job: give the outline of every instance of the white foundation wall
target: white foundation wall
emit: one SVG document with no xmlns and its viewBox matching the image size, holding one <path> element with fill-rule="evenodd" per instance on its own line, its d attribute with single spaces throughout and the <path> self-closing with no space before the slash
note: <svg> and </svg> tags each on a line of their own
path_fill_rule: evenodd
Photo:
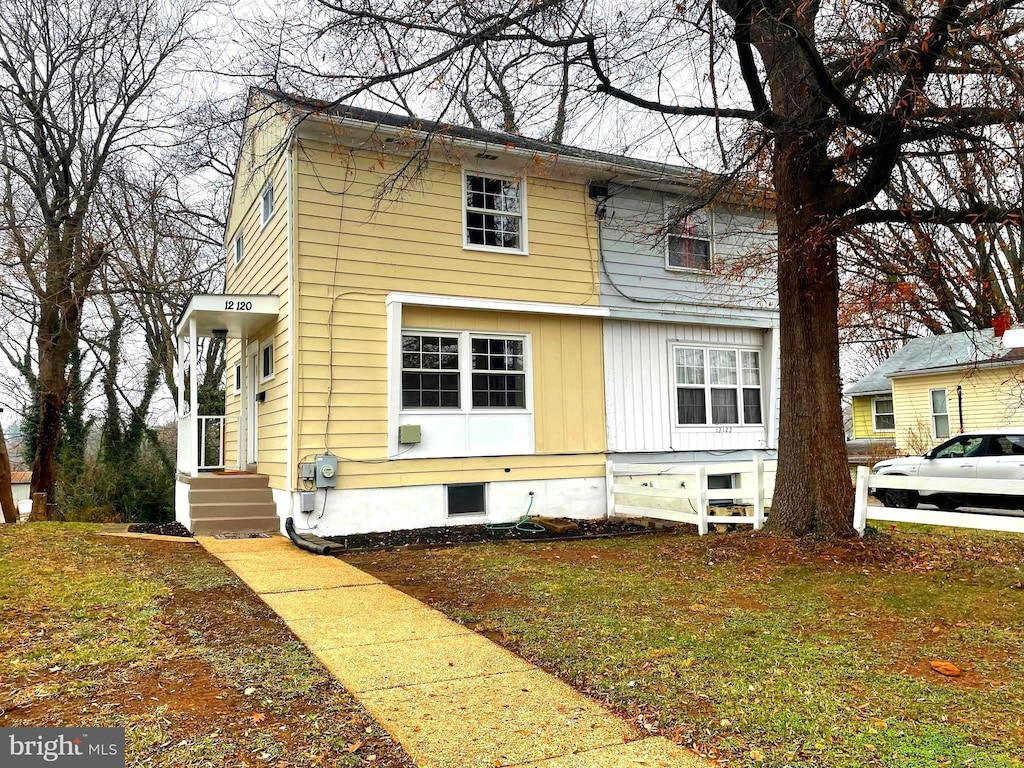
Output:
<svg viewBox="0 0 1024 768">
<path fill-rule="evenodd" d="M 175 484 L 174 506 L 175 514 L 175 520 L 191 531 L 191 524 L 189 494 L 190 488 L 189 484 L 176 479 Z"/>
<path fill-rule="evenodd" d="M 290 494 L 291 504 L 285 499 L 278 502 L 278 491 L 274 492 L 283 524 L 291 509 L 297 531 L 330 536 L 456 525 L 507 522 L 516 520 L 527 511 L 532 490 L 535 496 L 530 515 L 584 519 L 604 518 L 606 511 L 605 478 L 571 478 L 563 479 L 488 482 L 486 493 L 488 514 L 482 515 L 447 517 L 445 485 L 437 485 L 388 488 L 327 490 L 319 490 L 315 494 L 315 510 L 312 514 L 298 513 L 299 493 Z"/>
</svg>

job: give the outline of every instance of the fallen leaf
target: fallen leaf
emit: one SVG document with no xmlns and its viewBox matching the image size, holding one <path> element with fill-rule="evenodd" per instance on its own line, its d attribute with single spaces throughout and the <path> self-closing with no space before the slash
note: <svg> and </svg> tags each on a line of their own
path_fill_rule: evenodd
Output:
<svg viewBox="0 0 1024 768">
<path fill-rule="evenodd" d="M 263 713 L 255 713 L 250 716 L 253 723 L 257 724 L 262 722 L 266 720 L 266 715 Z"/>
<path fill-rule="evenodd" d="M 930 662 L 931 668 L 939 674 L 950 677 L 958 677 L 962 675 L 962 670 L 956 665 L 948 661 L 934 660 Z"/>
<path fill-rule="evenodd" d="M 345 752 L 353 753 L 357 751 L 365 744 L 361 741 L 355 742 L 350 744 L 345 747 Z"/>
<path fill-rule="evenodd" d="M 752 760 L 759 762 L 765 761 L 765 754 L 760 750 L 755 748 L 750 751 L 750 756 Z"/>
</svg>

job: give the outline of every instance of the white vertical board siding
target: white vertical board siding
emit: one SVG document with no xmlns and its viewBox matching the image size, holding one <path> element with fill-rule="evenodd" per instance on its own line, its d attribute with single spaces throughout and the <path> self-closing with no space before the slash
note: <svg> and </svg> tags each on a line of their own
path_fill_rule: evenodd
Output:
<svg viewBox="0 0 1024 768">
<path fill-rule="evenodd" d="M 762 449 L 774 447 L 774 437 L 777 433 L 778 359 L 772 343 L 773 332 L 755 328 L 616 320 L 606 320 L 604 324 L 605 378 L 609 452 L 653 452 Z M 762 374 L 762 399 L 766 426 L 733 427 L 731 432 L 717 432 L 714 427 L 678 428 L 674 426 L 674 392 L 669 348 L 675 343 L 689 343 L 706 346 L 755 347 L 761 350 Z"/>
</svg>

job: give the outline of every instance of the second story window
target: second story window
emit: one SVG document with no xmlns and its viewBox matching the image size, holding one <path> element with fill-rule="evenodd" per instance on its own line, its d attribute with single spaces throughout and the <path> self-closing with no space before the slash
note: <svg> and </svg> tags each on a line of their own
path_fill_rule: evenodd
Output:
<svg viewBox="0 0 1024 768">
<path fill-rule="evenodd" d="M 273 181 L 270 180 L 264 190 L 261 197 L 261 226 L 265 226 L 270 220 L 274 211 L 274 192 Z"/>
<path fill-rule="evenodd" d="M 670 269 L 678 269 L 707 271 L 711 269 L 711 235 L 710 218 L 707 210 L 698 210 L 683 214 L 679 212 L 668 212 L 668 231 L 666 249 L 666 266 Z"/>
<path fill-rule="evenodd" d="M 236 236 L 234 243 L 234 263 L 238 264 L 244 259 L 244 243 L 242 233 Z"/>
<path fill-rule="evenodd" d="M 525 252 L 525 231 L 523 211 L 523 184 L 521 180 L 466 173 L 465 179 L 465 246 L 472 248 L 495 249 Z"/>
</svg>

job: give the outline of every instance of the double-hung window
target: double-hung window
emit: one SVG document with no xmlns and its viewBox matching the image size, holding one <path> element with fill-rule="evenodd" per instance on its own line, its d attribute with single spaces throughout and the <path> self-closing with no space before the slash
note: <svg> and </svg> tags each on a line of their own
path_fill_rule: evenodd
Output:
<svg viewBox="0 0 1024 768">
<path fill-rule="evenodd" d="M 947 392 L 945 388 L 930 390 L 930 404 L 933 438 L 937 439 L 948 438 L 950 435 L 947 396 Z"/>
<path fill-rule="evenodd" d="M 427 332 L 406 332 L 402 335 L 402 409 L 482 410 L 487 409 L 527 409 L 526 359 L 526 341 L 524 336 L 476 334 L 465 331 Z"/>
<path fill-rule="evenodd" d="M 402 408 L 447 408 L 458 409 L 460 405 L 460 380 L 459 337 L 445 334 L 402 334 Z"/>
<path fill-rule="evenodd" d="M 489 337 L 472 337 L 472 407 L 477 408 L 526 408 L 525 387 L 524 339 Z"/>
<path fill-rule="evenodd" d="M 759 425 L 763 424 L 762 407 L 760 353 L 755 350 L 722 349 L 679 346 L 674 348 L 674 358 L 677 422 L 681 426 Z"/>
<path fill-rule="evenodd" d="M 891 432 L 895 430 L 895 421 L 893 399 L 890 395 L 885 397 L 877 397 L 872 400 L 873 431 L 878 432 Z"/>
<path fill-rule="evenodd" d="M 467 173 L 465 177 L 465 247 L 525 252 L 526 232 L 524 216 L 524 183 L 519 179 Z"/>
<path fill-rule="evenodd" d="M 690 270 L 709 271 L 711 267 L 711 225 L 709 211 L 702 209 L 689 212 L 674 211 L 667 212 L 668 228 L 666 241 L 666 268 L 674 270 Z"/>
</svg>

